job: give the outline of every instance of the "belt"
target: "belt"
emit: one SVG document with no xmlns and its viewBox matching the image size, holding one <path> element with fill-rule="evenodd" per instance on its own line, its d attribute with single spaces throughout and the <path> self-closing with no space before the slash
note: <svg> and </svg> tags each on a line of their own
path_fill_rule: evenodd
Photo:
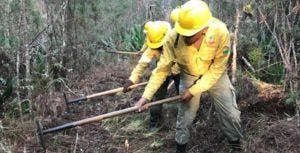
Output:
<svg viewBox="0 0 300 153">
<path fill-rule="evenodd" d="M 185 71 L 181 71 L 185 74 L 191 76 L 196 77 L 200 79 L 202 76 L 203 75 L 198 76 L 190 74 Z"/>
</svg>

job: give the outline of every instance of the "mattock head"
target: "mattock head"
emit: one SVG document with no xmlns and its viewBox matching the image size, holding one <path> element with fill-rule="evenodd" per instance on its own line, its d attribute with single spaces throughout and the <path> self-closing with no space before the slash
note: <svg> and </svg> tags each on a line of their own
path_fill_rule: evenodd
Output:
<svg viewBox="0 0 300 153">
<path fill-rule="evenodd" d="M 43 137 L 43 127 L 40 121 L 38 120 L 34 121 L 36 122 L 37 130 L 37 132 L 38 140 L 40 144 L 43 148 L 44 150 L 45 148 Z"/>
</svg>

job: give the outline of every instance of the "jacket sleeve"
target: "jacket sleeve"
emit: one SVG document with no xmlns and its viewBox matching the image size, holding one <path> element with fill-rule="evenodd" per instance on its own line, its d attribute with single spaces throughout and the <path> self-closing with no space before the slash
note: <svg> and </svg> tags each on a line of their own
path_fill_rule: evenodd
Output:
<svg viewBox="0 0 300 153">
<path fill-rule="evenodd" d="M 151 76 L 147 85 L 144 92 L 142 97 L 146 98 L 146 99 L 150 100 L 154 97 L 153 96 L 157 91 L 166 79 L 168 75 L 171 71 L 171 68 L 173 64 L 171 58 L 165 50 L 164 50 L 162 55 L 161 56 L 156 68 L 153 70 Z"/>
<path fill-rule="evenodd" d="M 157 59 L 158 57 L 158 53 L 159 55 L 158 51 L 150 49 L 149 47 L 142 55 L 138 63 L 134 69 L 133 70 L 129 78 L 129 80 L 131 80 L 134 84 L 138 83 L 142 76 L 145 70 L 145 69 L 149 67 L 149 63 L 154 59 Z"/>
<path fill-rule="evenodd" d="M 228 60 L 230 55 L 230 48 L 229 50 L 230 44 L 230 38 L 228 30 L 226 29 L 225 31 L 224 29 L 221 35 L 220 44 L 216 52 L 213 60 L 211 65 L 207 72 L 203 74 L 203 75 L 193 86 L 188 89 L 189 91 L 192 95 L 197 95 L 195 94 L 200 93 L 209 90 L 219 79 L 225 71 L 227 67 Z"/>
<path fill-rule="evenodd" d="M 171 71 L 171 67 L 175 64 L 174 59 L 174 48 L 174 44 L 177 34 L 174 29 L 168 33 L 166 37 L 167 37 L 165 42 L 163 46 L 163 50 L 159 60 L 157 66 L 152 72 L 152 74 L 146 87 L 142 97 L 146 98 L 146 99 L 150 100 L 154 97 L 153 96 L 157 91 L 166 79 L 168 75 L 169 75 Z"/>
<path fill-rule="evenodd" d="M 145 42 L 139 52 L 145 52 L 148 48 L 148 47 Z"/>
</svg>

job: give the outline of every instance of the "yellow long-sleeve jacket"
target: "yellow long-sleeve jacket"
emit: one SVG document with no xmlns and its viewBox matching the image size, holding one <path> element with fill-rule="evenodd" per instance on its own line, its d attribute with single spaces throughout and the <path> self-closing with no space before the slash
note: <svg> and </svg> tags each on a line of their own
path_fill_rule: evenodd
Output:
<svg viewBox="0 0 300 153">
<path fill-rule="evenodd" d="M 144 44 L 142 51 L 144 51 L 144 52 L 141 57 L 138 63 L 131 73 L 129 80 L 130 80 L 135 84 L 139 82 L 144 72 L 149 66 L 150 62 L 153 60 L 159 61 L 160 57 L 161 51 L 152 49 L 148 47 Z M 174 65 L 171 70 L 171 74 L 179 74 L 179 69 L 177 65 Z"/>
<path fill-rule="evenodd" d="M 188 89 L 191 94 L 194 95 L 208 90 L 215 84 L 225 71 L 227 67 L 227 63 L 230 55 L 230 38 L 228 30 L 225 24 L 217 19 L 216 18 L 212 18 L 209 23 L 209 27 L 206 32 L 199 50 L 196 49 L 193 45 L 189 46 L 186 45 L 182 36 L 179 35 L 177 45 L 175 45 L 177 34 L 174 28 L 167 36 L 167 40 L 164 44 L 164 50 L 161 56 L 157 66 L 152 73 L 148 84 L 143 94 L 143 97 L 149 100 L 151 100 L 154 94 L 165 80 L 167 76 L 170 71 L 173 64 L 177 63 L 179 67 L 181 72 L 187 73 L 187 74 L 199 77 L 195 84 Z"/>
</svg>

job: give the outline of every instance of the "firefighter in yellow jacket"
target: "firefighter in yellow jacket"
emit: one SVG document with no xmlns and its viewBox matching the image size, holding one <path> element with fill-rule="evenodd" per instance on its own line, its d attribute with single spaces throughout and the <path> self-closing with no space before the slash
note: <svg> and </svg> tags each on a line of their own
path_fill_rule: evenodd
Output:
<svg viewBox="0 0 300 153">
<path fill-rule="evenodd" d="M 203 92 L 207 92 L 214 98 L 214 104 L 218 119 L 220 124 L 220 128 L 226 136 L 230 145 L 232 150 L 240 150 L 240 140 L 242 137 L 240 119 L 240 114 L 236 102 L 235 91 L 228 77 L 226 70 L 229 56 L 230 56 L 230 36 L 225 24 L 212 16 L 210 11 L 206 3 L 200 0 L 190 0 L 181 6 L 178 14 L 178 18 L 174 28 L 166 37 L 163 47 L 164 49 L 157 66 L 153 71 L 148 84 L 141 98 L 135 105 L 140 107 L 140 112 L 144 109 L 143 105 L 151 100 L 154 94 L 167 77 L 171 70 L 172 65 L 178 64 L 180 71 L 180 85 L 179 89 L 182 97 L 182 102 L 178 104 L 178 112 L 176 126 L 176 132 L 175 139 L 177 143 L 177 152 L 185 152 L 186 146 L 190 138 L 190 128 L 198 110 L 200 102 L 200 97 Z"/>
<path fill-rule="evenodd" d="M 123 93 L 129 91 L 128 87 L 139 82 L 145 70 L 150 64 L 154 60 L 159 61 L 161 53 L 163 49 L 162 45 L 165 39 L 165 35 L 172 29 L 169 23 L 165 21 L 156 21 L 154 22 L 150 21 L 145 24 L 144 29 L 145 34 L 146 32 L 146 42 L 142 48 L 143 53 L 137 65 L 133 70 L 128 80 L 125 81 Z M 160 100 L 164 98 L 167 94 L 167 89 L 169 84 L 171 80 L 173 80 L 176 88 L 177 93 L 179 93 L 179 73 L 178 68 L 175 64 L 172 69 L 170 73 L 167 74 L 168 77 L 166 79 L 155 94 L 155 100 Z M 158 105 L 150 108 L 150 120 L 149 125 L 150 131 L 158 130 L 159 124 L 162 118 L 162 105 Z"/>
</svg>

